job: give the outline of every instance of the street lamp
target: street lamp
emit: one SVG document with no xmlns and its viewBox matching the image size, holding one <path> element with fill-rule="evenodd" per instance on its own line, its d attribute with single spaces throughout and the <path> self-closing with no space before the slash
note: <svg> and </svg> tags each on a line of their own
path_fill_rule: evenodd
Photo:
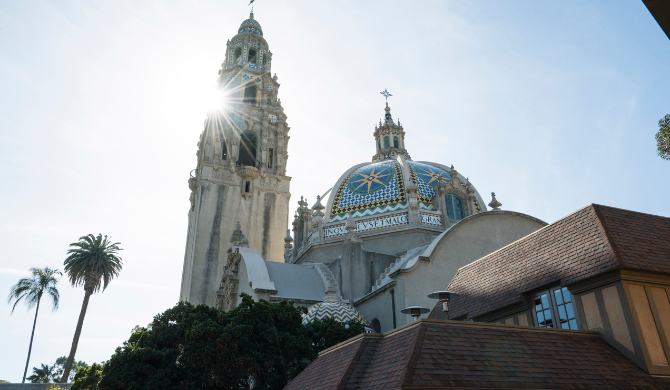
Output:
<svg viewBox="0 0 670 390">
<path fill-rule="evenodd" d="M 448 314 L 448 302 L 453 299 L 458 298 L 459 295 L 453 292 L 449 291 L 437 291 L 432 293 L 428 294 L 428 298 L 436 299 L 443 304 L 443 311 L 445 312 L 445 316 L 447 320 L 449 319 Z"/>
<path fill-rule="evenodd" d="M 408 307 L 401 310 L 401 313 L 406 314 L 410 314 L 413 318 L 414 321 L 416 321 L 420 315 L 430 312 L 430 310 L 424 307 L 416 306 L 410 306 L 412 307 Z"/>
</svg>

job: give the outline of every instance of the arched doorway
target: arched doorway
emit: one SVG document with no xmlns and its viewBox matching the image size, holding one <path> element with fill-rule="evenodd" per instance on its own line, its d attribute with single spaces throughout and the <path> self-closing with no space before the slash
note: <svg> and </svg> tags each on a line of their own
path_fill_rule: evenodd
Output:
<svg viewBox="0 0 670 390">
<path fill-rule="evenodd" d="M 240 150 L 238 164 L 241 166 L 256 166 L 256 150 L 257 140 L 255 134 L 249 131 L 245 131 L 247 132 L 242 133 L 240 143 Z"/>
</svg>

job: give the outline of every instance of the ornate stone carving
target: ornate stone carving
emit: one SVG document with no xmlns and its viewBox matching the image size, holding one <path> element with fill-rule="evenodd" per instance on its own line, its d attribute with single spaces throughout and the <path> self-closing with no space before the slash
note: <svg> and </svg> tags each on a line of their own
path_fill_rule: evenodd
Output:
<svg viewBox="0 0 670 390">
<path fill-rule="evenodd" d="M 251 178 L 252 180 L 258 178 L 260 174 L 260 172 L 257 168 L 249 166 L 243 166 L 237 168 L 237 173 L 240 177 L 247 178 Z"/>
<path fill-rule="evenodd" d="M 227 262 L 224 268 L 224 272 L 219 289 L 217 293 L 216 306 L 218 309 L 227 311 L 237 307 L 237 302 L 239 278 L 238 279 L 239 266 L 242 257 L 239 253 L 239 249 L 233 250 L 229 250 Z"/>
<path fill-rule="evenodd" d="M 212 176 L 215 179 L 227 181 L 233 181 L 234 177 L 234 172 L 226 168 L 220 167 L 214 167 Z"/>
<path fill-rule="evenodd" d="M 260 185 L 263 187 L 269 187 L 277 189 L 281 189 L 281 180 L 280 178 L 266 177 L 262 177 L 260 181 Z"/>
</svg>

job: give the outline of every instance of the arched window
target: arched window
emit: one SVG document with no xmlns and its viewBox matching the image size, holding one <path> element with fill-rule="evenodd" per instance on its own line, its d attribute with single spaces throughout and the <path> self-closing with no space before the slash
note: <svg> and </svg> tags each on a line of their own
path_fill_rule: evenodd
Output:
<svg viewBox="0 0 670 390">
<path fill-rule="evenodd" d="M 399 148 L 399 141 L 397 136 L 394 136 L 393 139 L 394 148 Z"/>
<path fill-rule="evenodd" d="M 371 321 L 371 327 L 375 332 L 376 333 L 381 333 L 381 328 L 380 321 L 376 318 Z"/>
<path fill-rule="evenodd" d="M 381 143 L 378 139 L 378 143 L 377 141 L 378 145 L 376 146 L 378 146 L 378 150 L 381 150 Z"/>
<path fill-rule="evenodd" d="M 235 63 L 237 62 L 238 58 L 240 58 L 242 54 L 242 50 L 241 48 L 237 48 L 234 53 L 234 59 L 233 59 Z"/>
<path fill-rule="evenodd" d="M 257 55 L 257 51 L 254 49 L 250 49 L 248 55 L 248 63 L 253 64 L 257 63 L 256 62 Z"/>
<path fill-rule="evenodd" d="M 250 85 L 245 88 L 243 102 L 246 104 L 252 105 L 256 105 L 257 89 L 258 88 L 254 85 Z"/>
<path fill-rule="evenodd" d="M 390 137 L 386 136 L 384 138 L 384 147 L 385 149 L 389 149 L 390 147 L 390 143 L 389 138 Z"/>
<path fill-rule="evenodd" d="M 238 162 L 240 166 L 256 166 L 256 142 L 257 144 L 256 136 L 252 132 L 246 131 L 241 135 L 239 159 Z"/>
<path fill-rule="evenodd" d="M 227 149 L 227 145 L 225 140 L 222 140 L 222 153 L 221 157 L 223 160 L 227 160 L 228 153 Z"/>
<path fill-rule="evenodd" d="M 445 197 L 447 209 L 447 214 L 449 218 L 456 220 L 460 220 L 464 218 L 464 204 L 463 200 L 459 196 L 452 194 L 447 194 Z"/>
<path fill-rule="evenodd" d="M 273 148 L 269 148 L 268 155 L 268 163 L 267 161 L 268 168 L 272 168 L 273 166 L 273 160 L 274 150 Z"/>
</svg>

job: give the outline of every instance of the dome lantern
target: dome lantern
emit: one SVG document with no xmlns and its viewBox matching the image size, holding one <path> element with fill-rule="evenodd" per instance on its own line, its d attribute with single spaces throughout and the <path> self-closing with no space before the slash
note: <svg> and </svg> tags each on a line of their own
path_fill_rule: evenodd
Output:
<svg viewBox="0 0 670 390">
<path fill-rule="evenodd" d="M 376 146 L 376 153 L 371 160 L 374 162 L 395 159 L 399 156 L 404 156 L 409 161 L 410 157 L 405 148 L 404 138 L 405 134 L 402 126 L 394 121 L 391 114 L 391 110 L 387 101 L 385 109 L 384 122 L 380 121 L 379 125 L 375 129 L 374 135 Z"/>
</svg>

